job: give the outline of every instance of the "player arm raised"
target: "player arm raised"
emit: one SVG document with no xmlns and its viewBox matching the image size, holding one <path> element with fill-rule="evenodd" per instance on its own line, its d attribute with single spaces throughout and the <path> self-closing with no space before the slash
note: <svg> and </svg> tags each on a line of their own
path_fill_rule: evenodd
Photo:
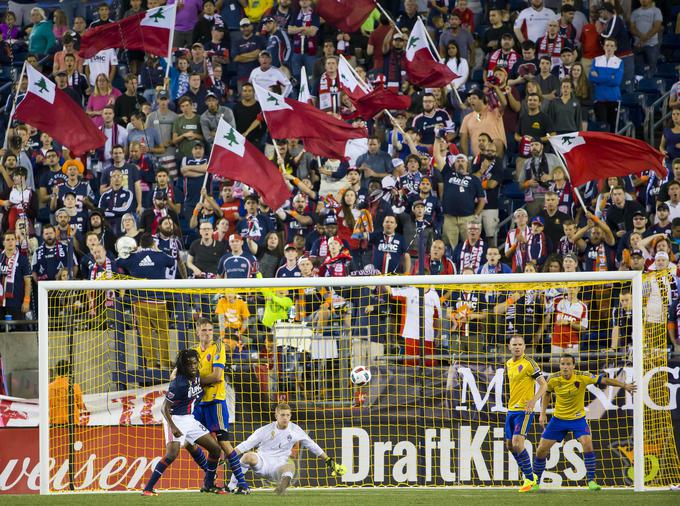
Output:
<svg viewBox="0 0 680 506">
<path fill-rule="evenodd" d="M 601 377 L 600 384 L 609 386 L 613 386 L 623 388 L 626 392 L 631 393 L 635 393 L 637 389 L 637 385 L 633 382 L 629 383 L 624 382 L 611 378 L 605 377 Z"/>
</svg>

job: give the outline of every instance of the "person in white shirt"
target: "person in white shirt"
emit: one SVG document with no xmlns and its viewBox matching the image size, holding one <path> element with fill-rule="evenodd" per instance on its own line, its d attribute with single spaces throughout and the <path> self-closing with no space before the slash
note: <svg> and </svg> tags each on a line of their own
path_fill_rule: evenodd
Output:
<svg viewBox="0 0 680 506">
<path fill-rule="evenodd" d="M 552 10 L 545 7 L 543 0 L 530 0 L 530 6 L 522 10 L 519 14 L 514 25 L 514 31 L 520 43 L 529 40 L 535 42 L 546 33 L 549 22 L 558 18 L 557 14 Z"/>
<path fill-rule="evenodd" d="M 276 85 L 280 85 L 280 93 L 285 97 L 289 95 L 292 90 L 292 84 L 288 78 L 279 68 L 272 66 L 272 58 L 270 54 L 267 50 L 263 50 L 259 54 L 258 58 L 260 66 L 252 70 L 249 78 L 249 82 L 256 84 L 267 90 Z"/>
<path fill-rule="evenodd" d="M 275 409 L 275 417 L 276 421 L 261 427 L 235 448 L 236 452 L 243 455 L 240 460 L 244 476 L 251 467 L 255 474 L 271 482 L 277 482 L 276 493 L 281 494 L 287 489 L 291 482 L 295 472 L 295 464 L 289 459 L 293 449 L 299 444 L 310 451 L 316 456 L 323 459 L 332 476 L 342 476 L 346 471 L 346 467 L 337 463 L 324 452 L 318 444 L 312 440 L 306 432 L 296 424 L 291 422 L 292 412 L 290 406 L 285 403 L 279 403 Z M 236 488 L 237 484 L 236 478 L 233 474 L 228 488 Z"/>
<path fill-rule="evenodd" d="M 90 84 L 93 88 L 95 85 L 96 77 L 100 74 L 104 74 L 109 78 L 109 82 L 112 82 L 116 72 L 118 63 L 116 49 L 106 49 L 101 51 L 100 51 L 92 57 L 84 61 L 83 65 Z"/>
</svg>

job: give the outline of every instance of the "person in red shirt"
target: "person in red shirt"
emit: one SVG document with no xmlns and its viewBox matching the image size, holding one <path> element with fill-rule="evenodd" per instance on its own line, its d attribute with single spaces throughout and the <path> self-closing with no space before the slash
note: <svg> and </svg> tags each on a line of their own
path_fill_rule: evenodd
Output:
<svg viewBox="0 0 680 506">
<path fill-rule="evenodd" d="M 461 26 L 466 29 L 472 33 L 474 33 L 475 28 L 474 21 L 474 15 L 472 11 L 467 7 L 467 0 L 458 0 L 455 7 L 452 12 L 458 15 L 461 20 Z"/>
<path fill-rule="evenodd" d="M 552 305 L 552 318 L 553 326 L 551 344 L 551 355 L 558 357 L 565 353 L 577 354 L 579 351 L 579 344 L 581 332 L 588 329 L 588 309 L 586 305 L 578 299 L 579 287 L 568 287 L 566 293 L 555 298 Z"/>
<path fill-rule="evenodd" d="M 593 59 L 605 53 L 601 45 L 600 34 L 603 29 L 603 25 L 599 21 L 599 7 L 595 5 L 590 7 L 589 16 L 589 23 L 584 25 L 580 39 L 582 56 L 581 61 L 585 75 L 588 75 Z"/>
<path fill-rule="evenodd" d="M 235 198 L 233 195 L 233 181 L 224 181 L 220 191 L 220 209 L 222 213 L 222 218 L 225 218 L 229 224 L 229 230 L 236 230 L 236 225 L 241 218 L 239 213 L 241 206 L 241 199 Z"/>
</svg>

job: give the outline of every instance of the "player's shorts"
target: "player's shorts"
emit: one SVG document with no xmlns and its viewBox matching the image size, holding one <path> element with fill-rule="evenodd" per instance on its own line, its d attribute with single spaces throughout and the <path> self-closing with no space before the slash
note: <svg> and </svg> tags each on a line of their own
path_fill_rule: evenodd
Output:
<svg viewBox="0 0 680 506">
<path fill-rule="evenodd" d="M 259 476 L 272 482 L 277 482 L 280 478 L 280 468 L 287 463 L 288 459 L 275 459 L 257 452 L 258 462 L 251 469 Z"/>
<path fill-rule="evenodd" d="M 592 434 L 585 418 L 585 417 L 573 420 L 564 420 L 553 416 L 544 431 L 541 438 L 561 442 L 569 432 L 573 432 L 573 437 L 577 439 L 582 436 Z"/>
<path fill-rule="evenodd" d="M 191 414 L 187 415 L 172 415 L 172 421 L 183 434 L 179 437 L 175 437 L 165 419 L 163 417 L 163 425 L 166 444 L 172 442 L 177 442 L 183 445 L 185 441 L 194 444 L 196 440 L 209 433 L 208 429 L 202 424 Z"/>
<path fill-rule="evenodd" d="M 527 413 L 523 411 L 508 411 L 505 423 L 505 440 L 511 440 L 514 435 L 520 435 L 526 437 L 533 421 L 534 413 Z"/>
<path fill-rule="evenodd" d="M 223 431 L 228 432 L 229 428 L 229 415 L 227 405 L 225 400 L 219 400 L 217 401 L 212 401 L 209 403 L 198 403 L 194 409 L 193 416 L 211 432 L 215 433 L 219 431 Z"/>
</svg>

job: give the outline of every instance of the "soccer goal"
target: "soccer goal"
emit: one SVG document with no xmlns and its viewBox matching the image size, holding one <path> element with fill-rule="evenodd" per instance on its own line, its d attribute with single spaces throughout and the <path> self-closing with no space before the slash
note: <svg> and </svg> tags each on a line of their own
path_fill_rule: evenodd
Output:
<svg viewBox="0 0 680 506">
<path fill-rule="evenodd" d="M 640 491 L 680 482 L 680 465 L 671 417 L 680 383 L 680 370 L 668 368 L 667 314 L 671 296 L 670 273 L 596 273 L 215 280 L 160 280 L 106 279 L 39 283 L 40 417 L 40 476 L 40 493 L 141 489 L 165 450 L 161 409 L 177 351 L 198 345 L 196 322 L 205 317 L 213 324 L 213 334 L 227 358 L 225 376 L 231 440 L 237 445 L 256 429 L 273 421 L 274 408 L 281 402 L 291 405 L 294 420 L 336 461 L 348 468 L 343 477 L 328 475 L 323 462 L 301 447 L 290 454 L 297 467 L 293 484 L 300 487 L 410 486 L 519 486 L 522 472 L 503 441 L 509 394 L 505 364 L 510 357 L 509 338 L 523 336 L 527 356 L 536 362 L 545 376 L 560 372 L 559 359 L 564 352 L 574 356 L 577 370 L 639 385 L 636 395 L 613 386 L 588 385 L 584 406 L 597 458 L 597 481 L 605 487 L 626 487 Z M 574 487 L 586 484 L 586 468 L 582 445 L 570 437 L 550 449 L 542 487 Z M 184 450 L 158 482 L 158 490 L 199 489 L 203 474 Z M 537 406 L 534 420 L 528 431 L 526 447 L 531 456 L 541 436 Z M 271 486 L 250 473 L 247 478 L 255 488 Z M 351 372 L 359 364 L 369 370 L 358 375 Z"/>
</svg>

